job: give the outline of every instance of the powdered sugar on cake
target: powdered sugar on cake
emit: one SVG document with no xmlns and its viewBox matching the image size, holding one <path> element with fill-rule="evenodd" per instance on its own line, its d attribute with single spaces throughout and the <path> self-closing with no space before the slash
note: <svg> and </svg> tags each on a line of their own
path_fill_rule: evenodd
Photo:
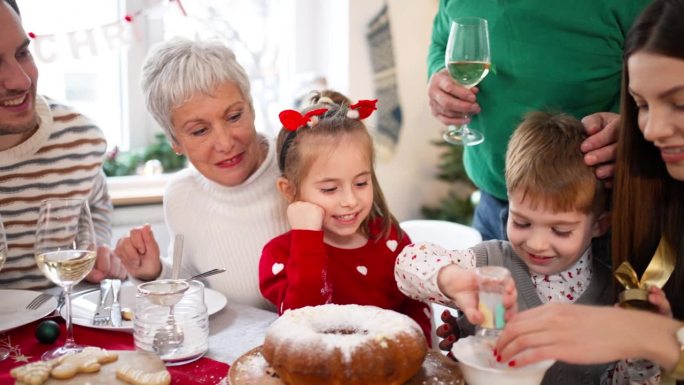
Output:
<svg viewBox="0 0 684 385">
<path fill-rule="evenodd" d="M 268 364 L 264 358 L 261 354 L 253 354 L 248 357 L 243 361 L 239 363 L 237 368 L 239 373 L 243 373 L 247 378 L 257 378 L 264 374 L 268 365 Z"/>
<path fill-rule="evenodd" d="M 397 334 L 413 329 L 421 332 L 419 325 L 412 319 L 402 314 L 371 306 L 347 305 L 328 305 L 321 307 L 305 307 L 292 311 L 287 311 L 269 327 L 267 338 L 274 338 L 280 343 L 295 342 L 304 349 L 314 347 L 330 350 L 339 349 L 345 361 L 349 361 L 354 350 L 366 342 L 373 341 L 380 342 L 391 339 Z"/>
</svg>

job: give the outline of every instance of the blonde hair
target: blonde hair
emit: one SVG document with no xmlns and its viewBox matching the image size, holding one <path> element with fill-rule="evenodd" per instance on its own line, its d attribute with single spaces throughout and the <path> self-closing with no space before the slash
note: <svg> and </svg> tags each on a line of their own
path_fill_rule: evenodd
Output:
<svg viewBox="0 0 684 385">
<path fill-rule="evenodd" d="M 388 238 L 392 227 L 396 227 L 399 237 L 404 236 L 396 219 L 390 212 L 384 195 L 378 182 L 374 165 L 375 159 L 373 140 L 362 120 L 347 117 L 347 111 L 351 102 L 347 97 L 338 92 L 329 90 L 312 93 L 309 99 L 309 106 L 301 110 L 302 114 L 316 109 L 327 108 L 326 112 L 319 116 L 319 121 L 312 127 L 305 125 L 299 128 L 294 132 L 281 127 L 276 143 L 277 153 L 280 164 L 282 176 L 287 179 L 294 190 L 294 196 L 298 198 L 301 183 L 309 172 L 313 164 L 330 146 L 334 146 L 338 143 L 341 136 L 348 135 L 359 139 L 368 155 L 373 189 L 373 207 L 361 226 L 363 233 L 372 238 Z M 380 222 L 378 234 L 372 234 L 370 230 L 370 223 L 376 223 Z"/>
<path fill-rule="evenodd" d="M 506 167 L 505 174 L 508 193 L 521 192 L 523 200 L 529 198 L 535 207 L 540 204 L 547 209 L 557 212 L 578 211 L 598 215 L 607 210 L 607 194 L 601 181 L 597 179 L 592 168 L 585 164 L 580 146 L 586 136 L 583 124 L 569 114 L 544 112 L 532 112 L 527 115 L 511 136 L 506 155 Z"/>
</svg>

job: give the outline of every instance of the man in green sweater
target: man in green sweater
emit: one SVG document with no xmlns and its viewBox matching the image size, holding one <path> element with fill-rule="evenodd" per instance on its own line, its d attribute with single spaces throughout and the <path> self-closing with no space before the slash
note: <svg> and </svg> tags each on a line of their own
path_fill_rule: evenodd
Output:
<svg viewBox="0 0 684 385">
<path fill-rule="evenodd" d="M 481 201 L 476 209 L 473 226 L 481 232 L 484 239 L 505 239 L 505 223 L 508 204 L 504 179 L 504 158 L 509 137 L 525 113 L 534 110 L 552 109 L 565 112 L 582 119 L 590 136 L 582 145 L 586 164 L 597 165 L 596 174 L 599 178 L 611 178 L 617 132 L 617 112 L 619 103 L 623 40 L 634 19 L 649 1 L 645 0 L 603 0 L 599 1 L 525 0 L 506 2 L 487 0 L 440 0 L 439 9 L 434 21 L 428 64 L 430 80 L 428 90 L 432 112 L 444 125 L 465 123 L 461 116 L 465 112 L 471 113 L 471 126 L 484 134 L 486 140 L 480 145 L 465 147 L 464 164 L 469 177 L 481 191 Z M 452 18 L 475 16 L 487 19 L 489 24 L 492 70 L 477 88 L 468 90 L 451 79 L 445 68 L 444 56 Z"/>
</svg>

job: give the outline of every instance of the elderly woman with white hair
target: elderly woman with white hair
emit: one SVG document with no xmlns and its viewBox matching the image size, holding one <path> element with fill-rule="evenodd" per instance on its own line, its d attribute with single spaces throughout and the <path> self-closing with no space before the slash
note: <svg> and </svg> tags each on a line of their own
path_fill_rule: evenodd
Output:
<svg viewBox="0 0 684 385">
<path fill-rule="evenodd" d="M 174 39 L 157 45 L 148 56 L 143 67 L 142 86 L 148 110 L 161 126 L 175 151 L 187 156 L 192 166 L 175 174 L 165 190 L 164 209 L 166 224 L 172 239 L 177 234 L 184 234 L 184 243 L 181 276 L 186 277 L 216 267 L 227 267 L 228 273 L 208 278 L 208 285 L 224 294 L 231 301 L 271 310 L 271 305 L 261 296 L 258 286 L 258 262 L 264 244 L 274 237 L 287 231 L 286 203 L 274 187 L 279 174 L 273 141 L 257 134 L 254 123 L 255 118 L 247 75 L 230 49 L 218 42 L 196 42 L 185 39 Z M 162 262 L 159 247 L 149 226 L 145 225 L 131 230 L 128 236 L 118 240 L 115 252 L 121 259 L 131 276 L 144 281 L 169 276 L 172 243 L 169 247 L 169 256 Z"/>
</svg>

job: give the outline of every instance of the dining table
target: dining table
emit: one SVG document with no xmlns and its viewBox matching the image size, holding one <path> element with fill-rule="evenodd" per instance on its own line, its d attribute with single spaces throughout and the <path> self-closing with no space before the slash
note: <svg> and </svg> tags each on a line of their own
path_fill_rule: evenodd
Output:
<svg viewBox="0 0 684 385">
<path fill-rule="evenodd" d="M 187 364 L 167 367 L 171 375 L 171 384 L 204 385 L 226 384 L 228 371 L 231 364 L 242 355 L 262 344 L 267 328 L 277 317 L 276 313 L 251 306 L 228 301 L 225 307 L 209 317 L 209 349 L 202 358 Z M 65 343 L 65 322 L 56 311 L 43 318 L 0 333 L 0 347 L 9 350 L 9 357 L 0 362 L 0 385 L 14 384 L 14 380 L 9 373 L 11 369 L 40 359 L 42 353 L 53 347 Z M 106 330 L 84 326 L 74 325 L 74 336 L 77 343 L 85 345 L 101 347 L 110 350 L 134 350 L 135 346 L 132 332 Z M 36 330 L 39 324 L 48 318 L 57 322 L 60 328 L 59 338 L 52 344 L 48 345 L 41 344 L 36 337 Z M 79 284 L 74 292 L 88 289 L 90 284 Z M 58 288 L 53 288 L 53 293 L 58 295 Z"/>
</svg>

